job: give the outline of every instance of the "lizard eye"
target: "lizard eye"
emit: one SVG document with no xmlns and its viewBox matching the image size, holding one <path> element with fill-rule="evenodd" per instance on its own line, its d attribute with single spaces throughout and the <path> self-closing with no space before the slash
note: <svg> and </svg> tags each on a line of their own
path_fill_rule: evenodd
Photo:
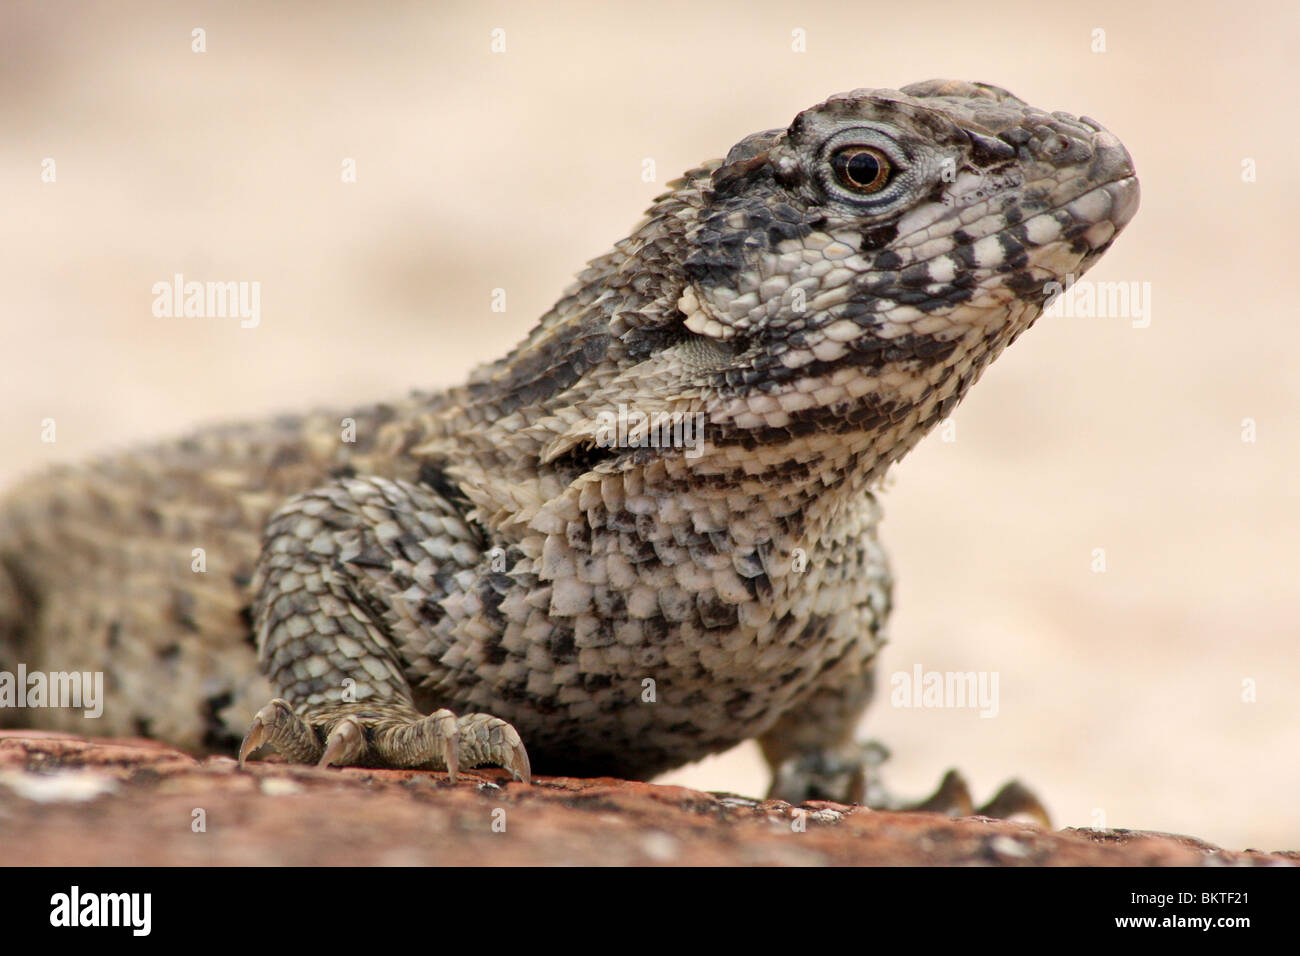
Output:
<svg viewBox="0 0 1300 956">
<path fill-rule="evenodd" d="M 831 156 L 831 167 L 840 185 L 856 193 L 869 194 L 880 191 L 888 182 L 892 169 L 890 161 L 884 153 L 876 148 L 856 145 L 844 147 Z"/>
</svg>

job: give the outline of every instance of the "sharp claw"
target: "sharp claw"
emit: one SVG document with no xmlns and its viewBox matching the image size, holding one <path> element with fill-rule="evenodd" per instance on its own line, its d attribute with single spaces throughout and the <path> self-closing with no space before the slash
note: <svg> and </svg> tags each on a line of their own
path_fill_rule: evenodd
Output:
<svg viewBox="0 0 1300 956">
<path fill-rule="evenodd" d="M 459 768 L 459 741 L 458 734 L 454 734 L 445 738 L 443 750 L 443 758 L 450 783 L 457 783 Z"/>
<path fill-rule="evenodd" d="M 361 726 L 354 717 L 349 716 L 338 722 L 330 732 L 326 742 L 325 751 L 316 765 L 323 768 L 333 765 L 342 766 L 354 764 L 365 749 L 365 738 Z"/>
<path fill-rule="evenodd" d="M 501 765 L 511 772 L 514 778 L 526 784 L 531 784 L 531 771 L 529 759 L 525 748 L 519 735 L 512 726 L 502 721 L 500 727 L 496 729 L 500 736 L 497 741 L 499 749 L 506 752 Z"/>
<path fill-rule="evenodd" d="M 240 747 L 238 757 L 238 765 L 242 770 L 248 756 L 266 743 L 269 734 L 260 712 L 254 719 Z"/>
<path fill-rule="evenodd" d="M 991 800 L 976 811 L 979 815 L 1003 819 L 1009 819 L 1014 816 L 1027 816 L 1049 830 L 1052 826 L 1049 814 L 1036 795 L 1016 779 L 1007 783 Z"/>
<path fill-rule="evenodd" d="M 957 770 L 948 770 L 935 793 L 920 803 L 907 808 L 911 810 L 935 812 L 958 817 L 971 816 L 974 812 L 974 807 L 968 784 Z"/>
<path fill-rule="evenodd" d="M 528 756 L 518 732 L 505 720 L 486 714 L 479 713 L 461 716 L 456 723 L 461 740 L 462 751 L 468 750 L 470 762 L 468 766 L 491 764 L 507 769 L 514 779 L 526 783 L 531 783 L 531 770 Z"/>
<path fill-rule="evenodd" d="M 527 785 L 531 785 L 531 773 L 530 762 L 522 741 L 516 737 L 512 750 L 512 759 L 508 768 L 517 780 Z"/>
<path fill-rule="evenodd" d="M 449 710 L 442 709 L 432 715 L 438 719 L 437 730 L 442 739 L 442 758 L 448 774 L 449 782 L 453 783 L 457 782 L 459 770 L 460 756 L 460 735 L 455 715 Z"/>
<path fill-rule="evenodd" d="M 275 698 L 257 712 L 241 745 L 238 757 L 238 764 L 242 769 L 248 756 L 271 741 L 276 727 L 282 726 L 286 715 L 292 718 L 292 711 L 287 702 L 280 698 Z"/>
<path fill-rule="evenodd" d="M 316 765 L 319 768 L 326 768 L 338 761 L 340 766 L 343 764 L 340 758 L 341 743 L 338 737 L 331 736 L 322 756 Z"/>
</svg>

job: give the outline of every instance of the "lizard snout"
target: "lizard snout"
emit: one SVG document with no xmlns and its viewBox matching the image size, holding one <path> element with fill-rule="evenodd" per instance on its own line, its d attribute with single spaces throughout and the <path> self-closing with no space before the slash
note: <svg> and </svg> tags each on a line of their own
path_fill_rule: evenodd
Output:
<svg viewBox="0 0 1300 956">
<path fill-rule="evenodd" d="M 1086 116 L 1079 119 L 1081 123 L 1095 130 L 1091 143 L 1094 155 L 1092 168 L 1093 178 L 1105 183 L 1104 187 L 1111 199 L 1110 220 L 1117 230 L 1122 228 L 1135 216 L 1140 200 L 1140 189 L 1131 155 L 1118 138 L 1094 120 Z"/>
</svg>

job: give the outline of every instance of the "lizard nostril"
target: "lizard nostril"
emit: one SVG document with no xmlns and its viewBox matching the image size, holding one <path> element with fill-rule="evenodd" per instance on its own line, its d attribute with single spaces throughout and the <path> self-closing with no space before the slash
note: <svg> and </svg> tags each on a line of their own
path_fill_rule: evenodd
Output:
<svg viewBox="0 0 1300 956">
<path fill-rule="evenodd" d="M 1115 179 L 1134 176 L 1134 168 L 1130 154 L 1117 137 L 1102 128 L 1092 138 L 1092 148 L 1097 156 L 1100 169 Z"/>
<path fill-rule="evenodd" d="M 1045 154 L 1051 157 L 1058 157 L 1064 154 L 1070 149 L 1071 143 L 1067 138 L 1058 134 L 1053 134 L 1047 138 L 1044 144 L 1044 150 Z"/>
</svg>

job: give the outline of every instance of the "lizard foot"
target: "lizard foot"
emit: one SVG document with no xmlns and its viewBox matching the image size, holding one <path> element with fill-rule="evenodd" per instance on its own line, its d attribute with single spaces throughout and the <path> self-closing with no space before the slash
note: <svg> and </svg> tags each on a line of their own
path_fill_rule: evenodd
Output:
<svg viewBox="0 0 1300 956">
<path fill-rule="evenodd" d="M 1018 780 L 1009 781 L 988 801 L 981 806 L 975 807 L 967 782 L 960 772 L 951 768 L 944 776 L 938 788 L 929 798 L 911 803 L 896 803 L 888 808 L 902 810 L 936 812 L 951 816 L 968 816 L 975 815 L 1000 819 L 1019 817 L 1028 818 L 1046 828 L 1051 828 L 1050 815 L 1035 794 Z"/>
<path fill-rule="evenodd" d="M 445 708 L 425 717 L 408 706 L 352 704 L 334 704 L 312 709 L 304 715 L 296 714 L 288 702 L 278 697 L 262 708 L 254 718 L 238 754 L 241 767 L 253 752 L 267 745 L 293 762 L 332 766 L 354 766 L 396 768 L 425 768 L 446 770 L 453 783 L 460 769 L 487 764 L 501 765 L 523 783 L 531 783 L 530 761 L 518 732 L 504 720 L 482 713 L 457 716 Z"/>
<path fill-rule="evenodd" d="M 768 798 L 782 800 L 796 805 L 809 800 L 826 800 L 887 810 L 937 812 L 950 816 L 978 815 L 1006 820 L 1014 816 L 1029 818 L 1047 828 L 1051 827 L 1050 816 L 1034 793 L 1018 781 L 1009 782 L 987 803 L 976 807 L 966 780 L 957 770 L 949 770 L 934 793 L 921 801 L 905 801 L 891 796 L 880 781 L 879 767 L 889 756 L 888 750 L 879 742 L 871 741 L 837 749 L 806 752 L 793 755 L 776 767 Z"/>
</svg>

